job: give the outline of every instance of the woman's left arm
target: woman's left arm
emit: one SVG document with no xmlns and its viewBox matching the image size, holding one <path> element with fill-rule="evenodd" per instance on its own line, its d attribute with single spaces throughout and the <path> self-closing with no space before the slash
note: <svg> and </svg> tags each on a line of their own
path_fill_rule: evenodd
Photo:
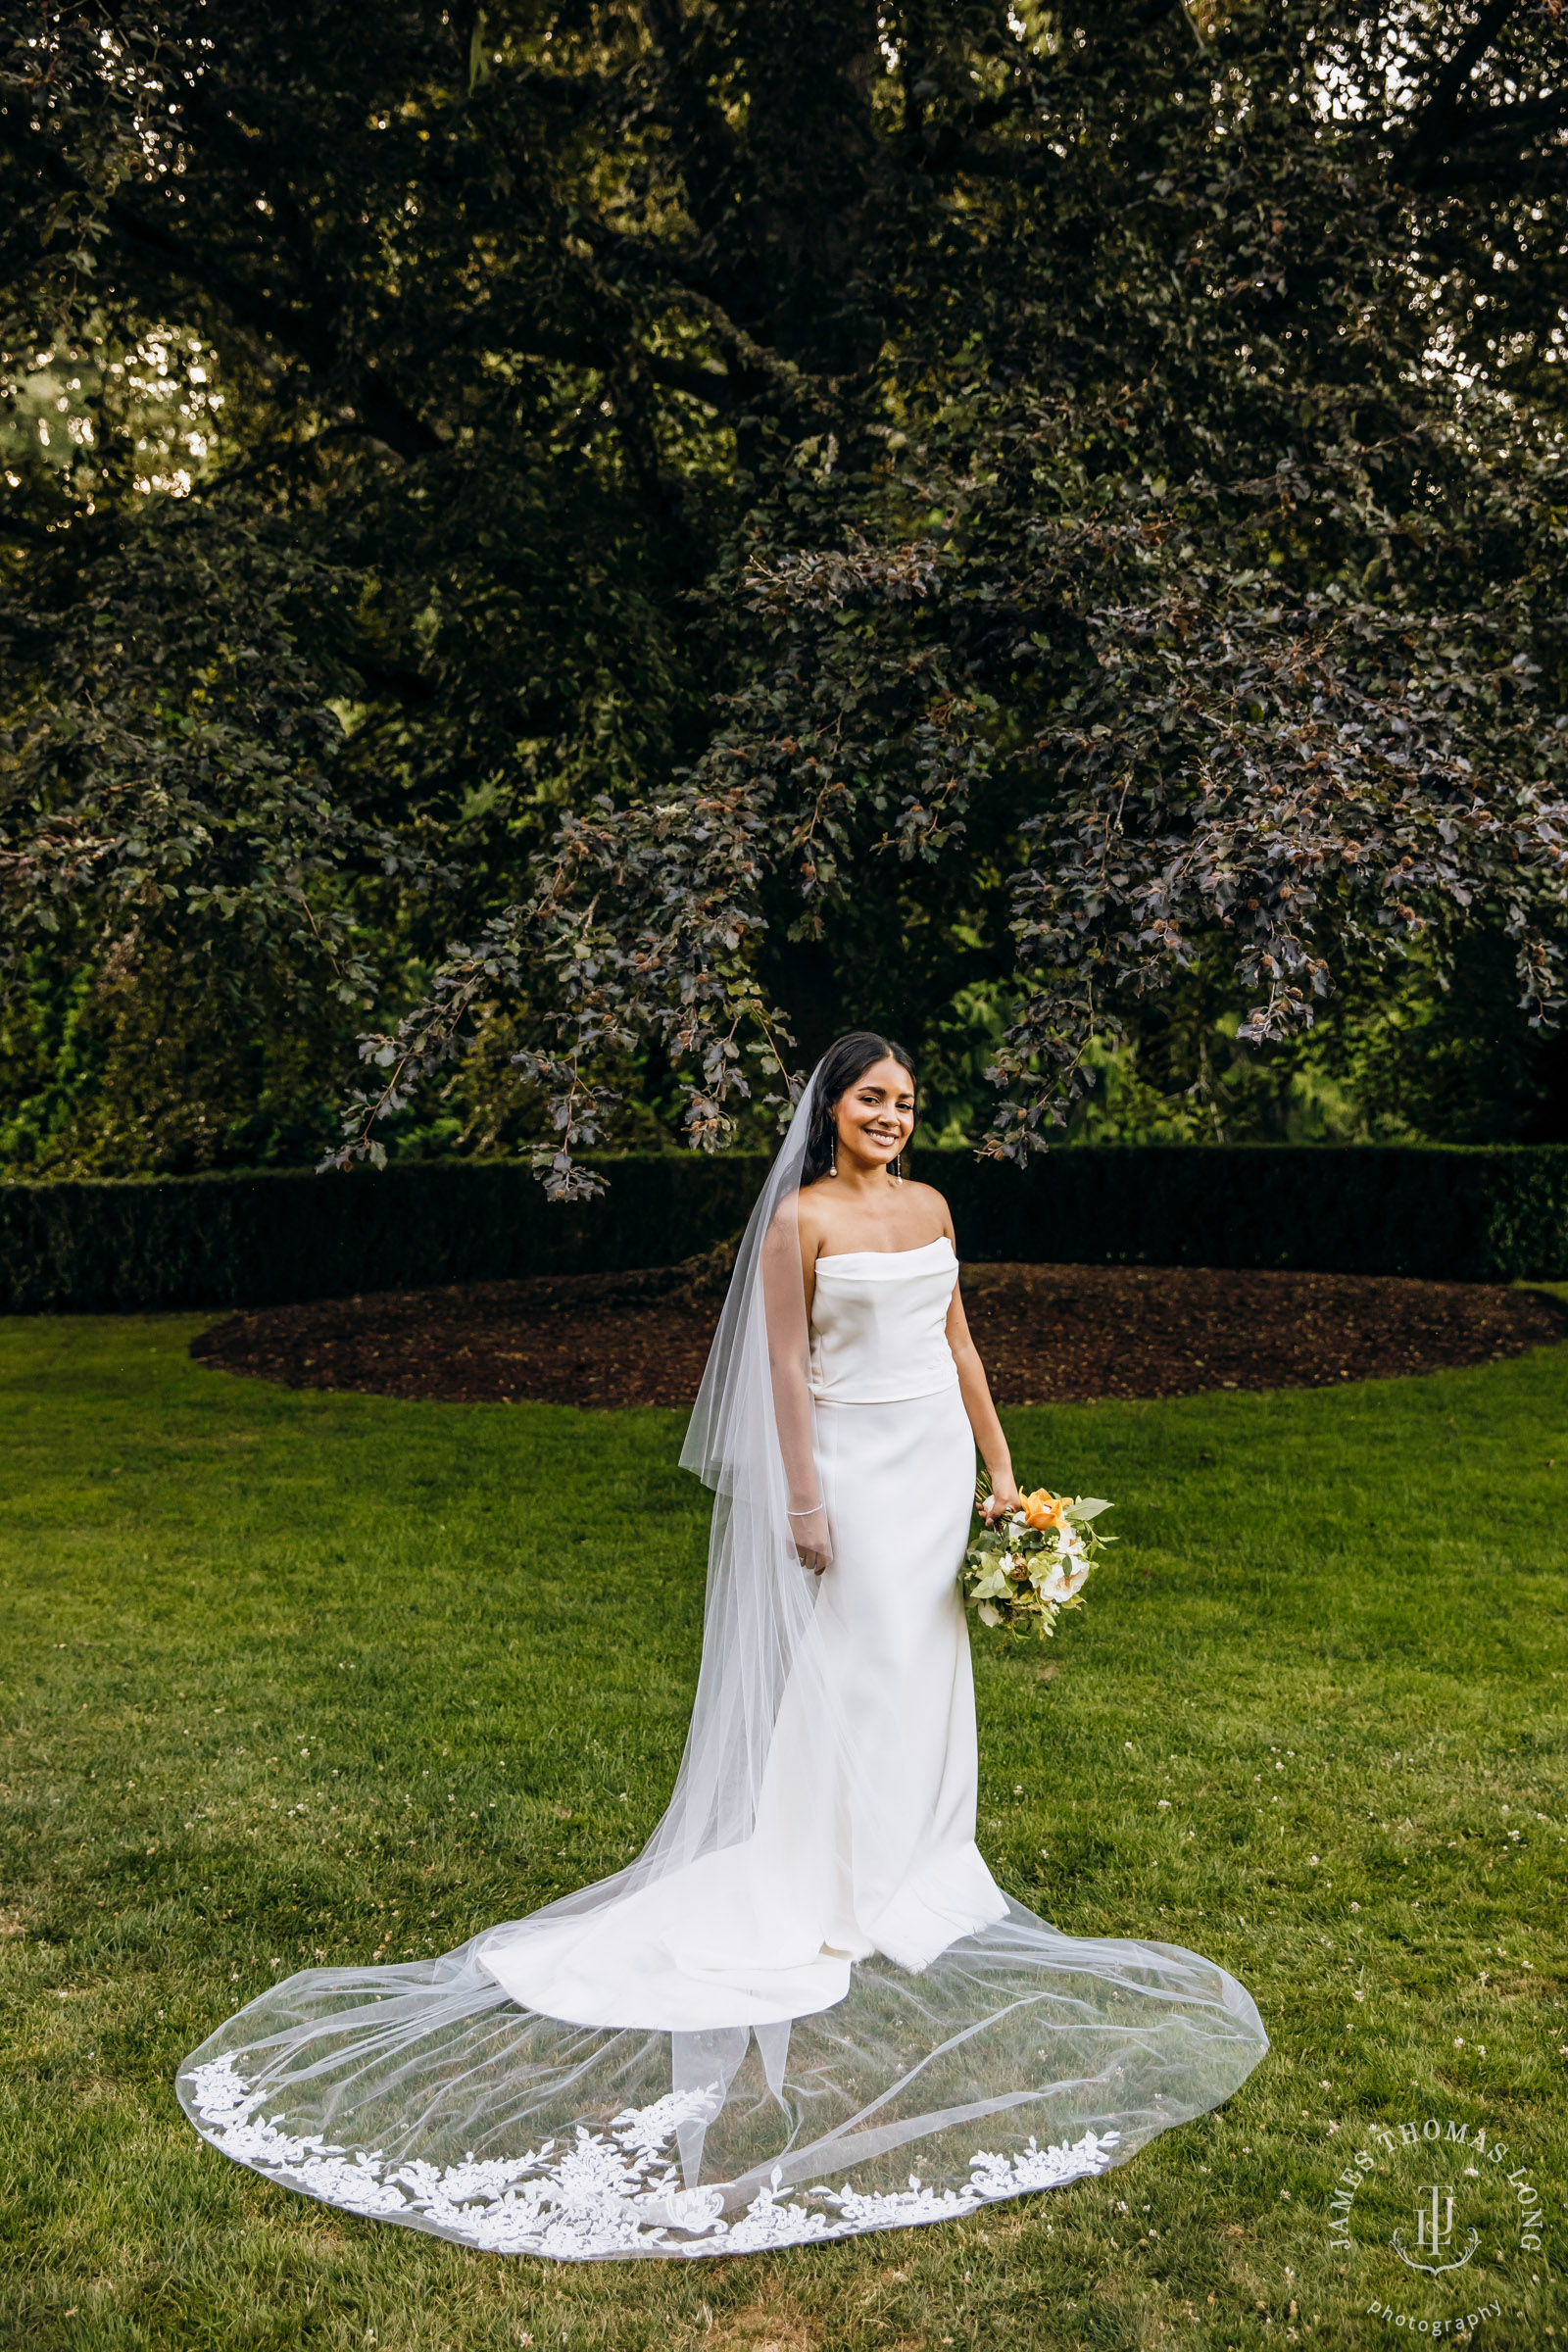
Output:
<svg viewBox="0 0 1568 2352">
<path fill-rule="evenodd" d="M 960 1294 L 956 1284 L 947 1321 L 946 1336 L 957 1369 L 961 1396 L 976 1444 L 990 1477 L 994 1495 L 1003 1509 L 1016 1509 L 1022 1504 L 1012 1470 L 1009 1448 L 992 1398 L 983 1364 L 969 1331 Z"/>
</svg>

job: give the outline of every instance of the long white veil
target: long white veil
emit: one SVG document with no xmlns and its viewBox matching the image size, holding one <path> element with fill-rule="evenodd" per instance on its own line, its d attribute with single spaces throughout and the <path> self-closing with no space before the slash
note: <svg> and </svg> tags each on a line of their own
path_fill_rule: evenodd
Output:
<svg viewBox="0 0 1568 2352">
<path fill-rule="evenodd" d="M 714 2255 L 936 2220 L 1122 2163 L 1156 2132 L 1222 2102 L 1268 2046 L 1250 1996 L 1216 1964 L 1165 1943 L 1065 1936 L 1008 1898 L 1004 1918 L 955 1942 L 918 1975 L 877 1955 L 857 1964 L 834 1999 L 758 1995 L 744 1949 L 734 1990 L 719 1969 L 689 2013 L 668 1985 L 601 2018 L 579 1988 L 600 1977 L 621 1988 L 636 1925 L 695 1886 L 741 1890 L 781 1708 L 808 1688 L 823 1779 L 856 1771 L 855 1742 L 835 1718 L 813 1633 L 818 1587 L 796 1549 L 812 1505 L 817 1449 L 796 1210 L 815 1090 L 812 1074 L 747 1227 L 680 1460 L 714 1489 L 701 1669 L 685 1750 L 668 1807 L 631 1866 L 427 1963 L 307 1970 L 282 1981 L 222 2025 L 181 2068 L 177 2092 L 190 2121 L 215 2146 L 268 2178 L 339 2206 L 482 2247 L 572 2259 Z M 533 1979 L 571 1989 L 547 2012 L 513 1993 Z M 736 1948 L 768 1940 L 765 1886 Z"/>
<path fill-rule="evenodd" d="M 820 1499 L 811 1478 L 816 1452 L 808 1327 L 798 1236 L 798 1200 L 816 1089 L 812 1072 L 746 1226 L 680 1456 L 681 1464 L 714 1491 L 700 1672 L 685 1749 L 669 1804 L 643 1852 L 624 1874 L 565 1898 L 551 1911 L 595 1908 L 639 1885 L 751 1837 L 778 1709 L 811 1628 L 817 1580 L 798 1559 L 798 1537 L 818 1527 L 797 1507 Z M 811 1492 L 791 1490 L 786 1460 L 798 1461 Z"/>
</svg>

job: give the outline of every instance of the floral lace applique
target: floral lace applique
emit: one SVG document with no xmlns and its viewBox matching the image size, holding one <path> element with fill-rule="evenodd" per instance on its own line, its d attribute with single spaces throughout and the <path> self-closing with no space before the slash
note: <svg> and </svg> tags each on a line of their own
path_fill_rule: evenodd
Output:
<svg viewBox="0 0 1568 2352">
<path fill-rule="evenodd" d="M 965 2188 L 932 2191 L 911 2174 L 906 2190 L 889 2193 L 818 2186 L 801 2192 L 826 2211 L 783 2199 L 779 2168 L 737 2217 L 724 2220 L 724 2193 L 717 2187 L 683 2188 L 669 2154 L 679 2124 L 711 2114 L 710 2095 L 702 2090 L 669 2093 L 646 2108 L 622 2111 L 604 2132 L 578 2126 L 569 2144 L 551 2139 L 515 2158 L 476 2160 L 444 2166 L 331 2146 L 321 2135 L 293 2136 L 259 2113 L 275 2093 L 251 2089 L 227 2056 L 199 2065 L 183 2078 L 204 2135 L 222 2153 L 291 2187 L 364 2217 L 408 2222 L 484 2250 L 576 2260 L 641 2255 L 681 2256 L 737 2253 L 960 2217 L 985 2204 L 1103 2172 L 1113 2160 L 1116 2132 L 1042 2149 L 1032 2140 L 1014 2157 L 977 2151 Z"/>
</svg>

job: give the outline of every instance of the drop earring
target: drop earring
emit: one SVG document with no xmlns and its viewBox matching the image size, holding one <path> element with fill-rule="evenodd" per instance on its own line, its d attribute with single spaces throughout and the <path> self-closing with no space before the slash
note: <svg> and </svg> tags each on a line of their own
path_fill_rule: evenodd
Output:
<svg viewBox="0 0 1568 2352">
<path fill-rule="evenodd" d="M 830 1151 L 830 1161 L 829 1176 L 835 1179 L 837 1175 L 836 1154 L 836 1136 Z"/>
<path fill-rule="evenodd" d="M 902 1186 L 904 1179 L 902 1169 L 902 1152 L 895 1156 L 894 1167 L 895 1180 L 897 1185 Z"/>
</svg>

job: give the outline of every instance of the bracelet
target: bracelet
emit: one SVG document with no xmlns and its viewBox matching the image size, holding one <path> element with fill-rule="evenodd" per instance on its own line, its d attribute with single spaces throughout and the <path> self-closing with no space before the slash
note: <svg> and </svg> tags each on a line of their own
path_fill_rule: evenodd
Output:
<svg viewBox="0 0 1568 2352">
<path fill-rule="evenodd" d="M 812 1515 L 822 1509 L 823 1505 L 819 1502 L 818 1504 L 804 1507 L 800 1509 L 787 1509 L 787 1516 L 800 1516 Z"/>
</svg>

